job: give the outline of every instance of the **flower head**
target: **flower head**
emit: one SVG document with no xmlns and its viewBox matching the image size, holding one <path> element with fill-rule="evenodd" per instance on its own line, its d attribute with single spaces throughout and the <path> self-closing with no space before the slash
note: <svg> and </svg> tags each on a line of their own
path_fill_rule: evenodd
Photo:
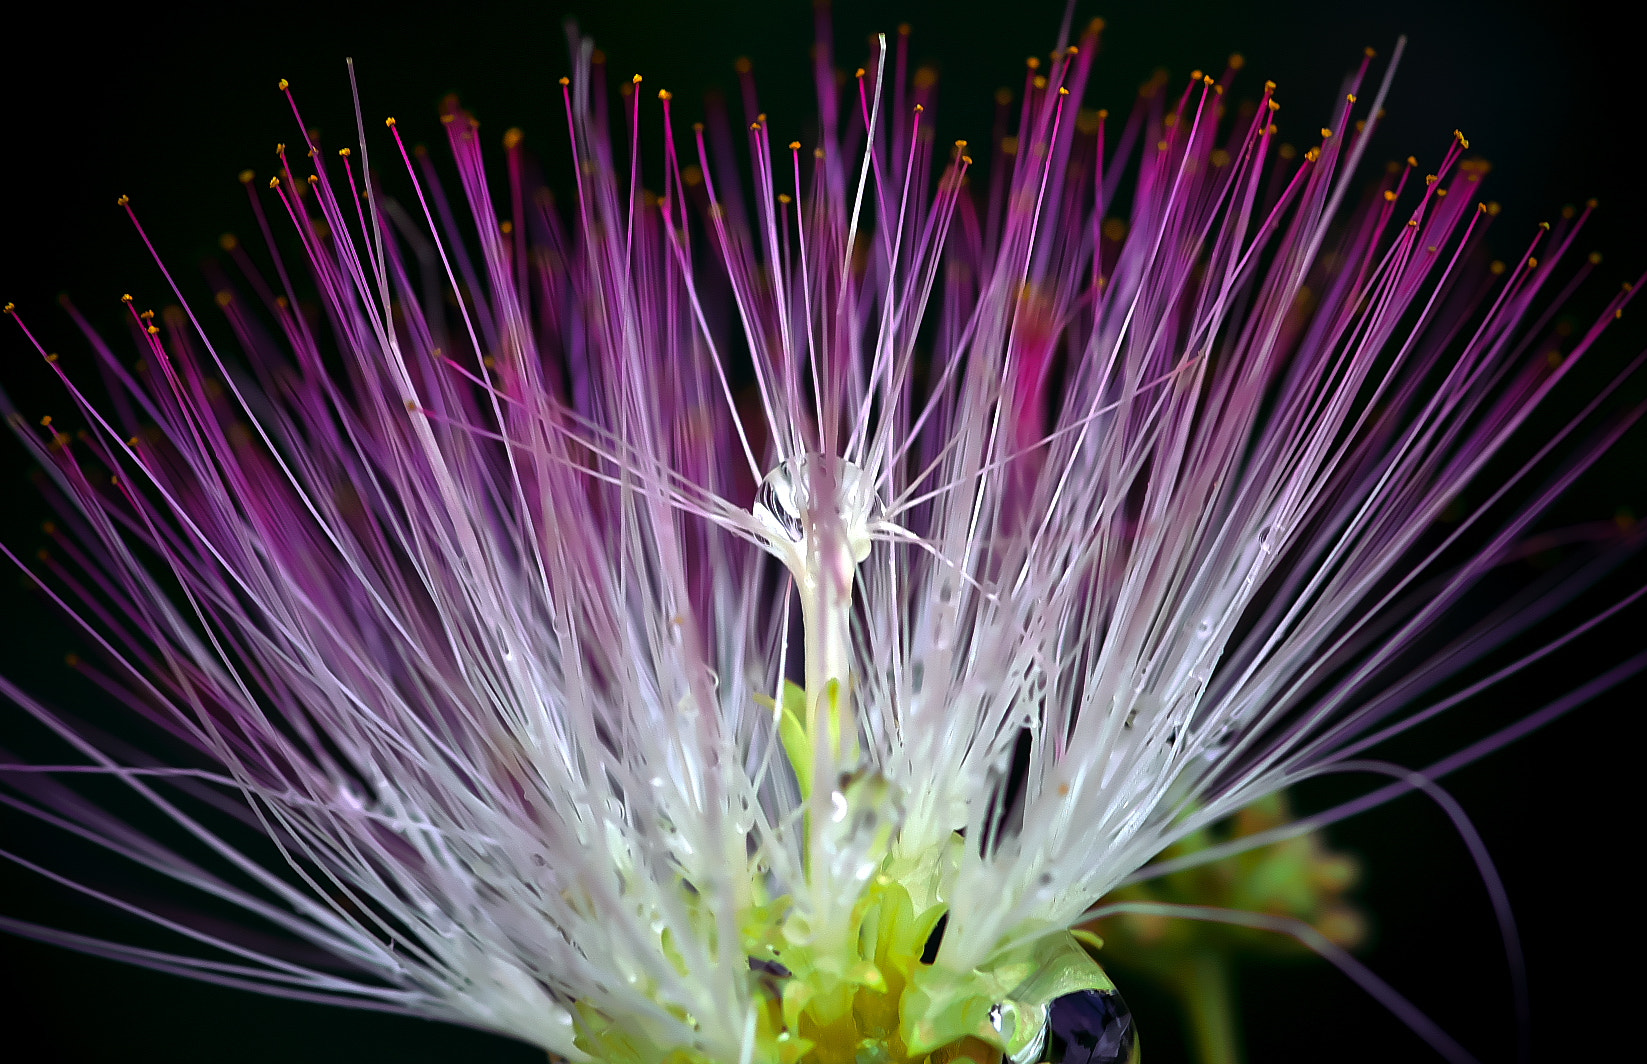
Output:
<svg viewBox="0 0 1647 1064">
<path fill-rule="evenodd" d="M 265 266 L 232 244 L 241 279 L 219 285 L 220 326 L 184 303 L 157 316 L 128 300 L 143 363 L 134 374 L 88 329 L 117 395 L 104 405 L 54 359 L 88 429 L 81 439 L 13 418 L 68 501 L 60 543 L 84 575 L 25 566 L 83 623 L 102 660 L 83 669 L 160 732 L 155 755 L 97 740 L 10 683 L 0 691 L 184 830 L 201 852 L 186 856 L 43 774 L 2 777 L 21 806 L 333 954 L 347 975 L 175 923 L 168 927 L 232 959 L 149 953 L 24 927 L 74 945 L 256 989 L 439 1017 L 507 1033 L 576 1061 L 1039 1061 L 1091 1023 L 1124 1060 L 1134 1037 L 1081 925 L 1096 903 L 1170 845 L 1415 723 L 1410 694 L 1501 639 L 1512 617 L 1408 669 L 1423 632 L 1505 554 L 1585 456 L 1460 560 L 1453 546 L 1485 520 L 1485 505 L 1436 538 L 1437 521 L 1631 297 L 1623 291 L 1557 367 L 1524 356 L 1587 213 L 1534 234 L 1523 257 L 1495 271 L 1478 252 L 1496 209 L 1478 196 L 1484 169 L 1455 134 L 1431 171 L 1400 164 L 1366 186 L 1359 169 L 1391 72 L 1361 63 L 1331 125 L 1297 158 L 1277 150 L 1273 85 L 1249 109 L 1223 114 L 1236 69 L 1153 88 L 1123 123 L 1081 107 L 1097 44 L 1097 25 L 1029 72 L 1015 135 L 997 145 L 987 194 L 974 195 L 969 145 L 938 146 L 930 134 L 931 91 L 878 48 L 838 96 L 827 42 L 816 59 L 823 95 L 816 139 L 788 141 L 751 105 L 752 200 L 728 192 L 731 168 L 636 79 L 612 102 L 581 40 L 564 92 L 574 196 L 561 207 L 533 181 L 520 133 L 504 135 L 507 183 L 493 183 L 476 121 L 454 105 L 442 115 L 462 195 L 389 123 L 339 152 L 305 134 L 251 203 L 292 234 L 313 284 L 312 303 L 278 239 Z M 263 834 L 277 859 L 214 823 L 226 812 Z M 645 190 L 641 139 L 662 141 L 657 195 Z"/>
</svg>

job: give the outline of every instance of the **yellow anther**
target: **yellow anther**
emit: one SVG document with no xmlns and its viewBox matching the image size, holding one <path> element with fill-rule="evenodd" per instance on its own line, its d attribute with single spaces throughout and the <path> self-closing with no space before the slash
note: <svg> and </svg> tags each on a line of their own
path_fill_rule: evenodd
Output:
<svg viewBox="0 0 1647 1064">
<path fill-rule="evenodd" d="M 394 117 L 387 117 L 385 120 L 386 127 L 390 128 L 394 128 L 396 124 Z"/>
<path fill-rule="evenodd" d="M 130 201 L 129 196 L 123 194 L 117 198 L 117 205 L 123 207 L 128 206 Z"/>
<path fill-rule="evenodd" d="M 641 75 L 637 73 L 633 75 L 631 80 L 633 84 L 637 85 L 641 83 L 643 79 Z"/>
<path fill-rule="evenodd" d="M 273 189 L 277 189 L 280 184 L 280 180 L 278 176 L 272 176 L 268 184 L 268 188 Z"/>
<path fill-rule="evenodd" d="M 1322 127 L 1320 131 L 1323 138 L 1325 139 L 1329 139 L 1333 136 L 1333 132 L 1330 128 Z"/>
<path fill-rule="evenodd" d="M 281 78 L 278 82 L 278 90 L 284 92 L 289 89 L 289 83 L 287 79 Z"/>
<path fill-rule="evenodd" d="M 1386 190 L 1383 194 L 1384 198 L 1387 202 L 1393 202 L 1397 197 L 1396 191 L 1390 190 Z"/>
<path fill-rule="evenodd" d="M 1357 102 L 1357 97 L 1354 93 L 1350 93 L 1346 95 L 1347 102 L 1352 104 Z"/>
<path fill-rule="evenodd" d="M 797 140 L 794 140 L 789 143 L 789 148 L 793 151 L 799 151 L 801 147 L 801 142 Z"/>
</svg>

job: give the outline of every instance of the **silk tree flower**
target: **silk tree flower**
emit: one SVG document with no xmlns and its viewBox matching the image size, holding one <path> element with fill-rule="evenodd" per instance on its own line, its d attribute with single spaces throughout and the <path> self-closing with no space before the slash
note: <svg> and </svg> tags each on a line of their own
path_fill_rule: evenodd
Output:
<svg viewBox="0 0 1647 1064">
<path fill-rule="evenodd" d="M 169 953 L 4 919 L 4 929 L 234 987 L 472 1024 L 581 1062 L 1127 1060 L 1136 1041 L 1084 921 L 1163 850 L 1292 783 L 1347 766 L 1450 704 L 1418 697 L 1570 599 L 1571 583 L 1537 587 L 1438 650 L 1431 633 L 1622 426 L 1583 448 L 1568 443 L 1582 416 L 1460 514 L 1449 511 L 1631 299 L 1623 290 L 1552 366 L 1535 343 L 1592 265 L 1573 251 L 1588 210 L 1532 234 L 1517 260 L 1487 265 L 1481 164 L 1457 134 L 1428 170 L 1411 161 L 1369 178 L 1362 165 L 1394 64 L 1374 79 L 1370 52 L 1306 153 L 1279 149 L 1273 85 L 1234 108 L 1237 67 L 1149 88 L 1125 122 L 1082 108 L 1099 27 L 1031 69 L 981 190 L 968 145 L 933 139 L 934 88 L 883 41 L 839 92 L 827 36 L 817 50 L 817 134 L 787 141 L 744 75 L 753 196 L 702 126 L 685 130 L 638 76 L 613 98 L 587 41 L 563 87 L 571 143 L 548 153 L 575 193 L 557 205 L 511 130 L 496 181 L 475 120 L 454 105 L 443 114 L 459 195 L 391 121 L 340 151 L 302 134 L 264 190 L 247 178 L 273 268 L 231 240 L 239 280 L 218 282 L 219 323 L 183 300 L 155 315 L 128 298 L 140 367 L 84 328 L 112 394 L 105 402 L 13 307 L 13 319 L 67 387 L 85 432 L 11 415 L 65 503 L 41 563 L 6 552 L 81 625 L 94 652 L 77 667 L 154 732 L 145 748 L 83 728 L 9 681 L 0 690 L 76 753 L 75 763 L 2 773 L 6 803 L 333 957 L 334 963 L 99 892 L 184 943 Z M 172 827 L 89 801 L 72 784 L 91 775 L 117 781 Z M 1446 1057 L 1468 1054 L 1396 1000 Z M 92 889 L 19 855 L 8 855 L 71 890 Z M 661 166 L 643 175 L 641 143 L 661 144 Z"/>
</svg>

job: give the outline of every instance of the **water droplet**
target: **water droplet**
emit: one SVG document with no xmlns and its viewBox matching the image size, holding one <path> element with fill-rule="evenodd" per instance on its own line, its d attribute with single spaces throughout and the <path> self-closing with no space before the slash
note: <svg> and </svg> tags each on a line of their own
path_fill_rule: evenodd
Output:
<svg viewBox="0 0 1647 1064">
<path fill-rule="evenodd" d="M 1039 1059 L 1047 1064 L 1128 1064 L 1135 1059 L 1137 1043 L 1136 1031 L 1130 1011 L 1118 993 L 1088 989 L 1062 996 L 1052 1002 L 1049 1010 L 1048 1035 L 1044 1053 Z"/>
</svg>

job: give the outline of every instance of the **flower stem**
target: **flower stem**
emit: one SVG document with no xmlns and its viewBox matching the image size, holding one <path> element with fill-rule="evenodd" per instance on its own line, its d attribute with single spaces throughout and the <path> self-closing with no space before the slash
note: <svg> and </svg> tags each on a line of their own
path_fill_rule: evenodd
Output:
<svg viewBox="0 0 1647 1064">
<path fill-rule="evenodd" d="M 1196 1058 L 1202 1064 L 1240 1064 L 1241 1058 L 1236 1027 L 1231 973 L 1228 958 L 1216 951 L 1202 950 L 1195 953 L 1187 963 L 1178 982 L 1179 996 L 1188 1014 Z"/>
</svg>

